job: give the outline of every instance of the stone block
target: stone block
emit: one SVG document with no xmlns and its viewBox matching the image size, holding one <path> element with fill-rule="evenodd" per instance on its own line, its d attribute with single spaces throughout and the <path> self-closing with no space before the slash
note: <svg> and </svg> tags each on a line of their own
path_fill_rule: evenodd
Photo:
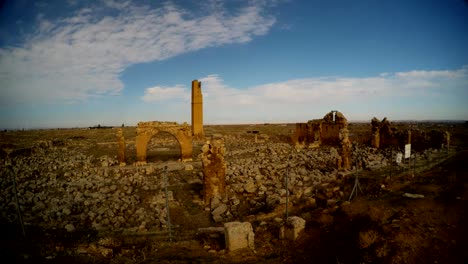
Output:
<svg viewBox="0 0 468 264">
<path fill-rule="evenodd" d="M 244 248 L 249 248 L 254 250 L 254 235 L 253 231 L 252 226 L 249 222 L 230 222 L 224 224 L 225 234 L 225 239 L 226 247 L 229 251 L 233 251 Z"/>
<path fill-rule="evenodd" d="M 306 222 L 305 220 L 301 218 L 296 216 L 293 216 L 288 218 L 285 224 L 280 229 L 280 239 L 285 239 L 293 241 L 297 239 L 305 229 Z"/>
</svg>

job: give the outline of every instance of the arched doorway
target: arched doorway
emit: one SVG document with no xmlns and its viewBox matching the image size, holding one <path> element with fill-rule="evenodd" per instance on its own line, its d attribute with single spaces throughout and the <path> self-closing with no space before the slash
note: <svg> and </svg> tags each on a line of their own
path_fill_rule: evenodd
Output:
<svg viewBox="0 0 468 264">
<path fill-rule="evenodd" d="M 175 161 L 181 159 L 181 147 L 176 137 L 168 132 L 161 131 L 152 137 L 148 143 L 147 148 L 147 162 L 170 161 Z"/>
<path fill-rule="evenodd" d="M 180 157 L 181 161 L 187 161 L 192 160 L 192 139 L 191 130 L 187 123 L 180 125 L 175 122 L 161 122 L 154 121 L 150 122 L 139 122 L 137 128 L 136 144 L 137 158 L 137 164 L 146 164 L 147 160 L 147 150 L 148 144 L 153 137 L 157 134 L 161 132 L 165 132 L 169 133 L 175 137 L 178 142 L 180 146 Z"/>
</svg>

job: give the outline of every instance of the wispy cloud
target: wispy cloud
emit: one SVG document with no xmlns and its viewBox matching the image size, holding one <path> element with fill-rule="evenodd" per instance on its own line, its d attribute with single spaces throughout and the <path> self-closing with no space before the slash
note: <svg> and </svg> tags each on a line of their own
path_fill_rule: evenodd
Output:
<svg viewBox="0 0 468 264">
<path fill-rule="evenodd" d="M 24 43 L 18 47 L 0 48 L 0 84 L 2 88 L 1 103 L 24 102 L 52 102 L 60 100 L 74 101 L 86 99 L 91 96 L 97 96 L 119 94 L 124 87 L 119 75 L 130 65 L 139 63 L 162 60 L 195 50 L 231 43 L 249 42 L 253 37 L 266 34 L 276 20 L 264 13 L 261 4 L 255 3 L 241 8 L 234 13 L 229 13 L 218 4 L 210 13 L 202 16 L 192 16 L 190 11 L 171 4 L 158 8 L 131 5 L 127 2 L 105 0 L 103 6 L 80 9 L 71 16 L 52 21 L 50 21 L 39 15 L 36 33 L 24 37 Z M 114 16 L 104 16 L 106 9 L 111 9 Z"/>
<path fill-rule="evenodd" d="M 187 93 L 187 89 L 184 87 L 180 85 L 176 85 L 175 87 L 163 87 L 157 86 L 145 89 L 145 93 L 142 99 L 143 101 L 148 102 L 156 102 L 180 100 L 187 101 L 189 100 L 189 93 Z"/>
<path fill-rule="evenodd" d="M 380 74 L 374 77 L 358 78 L 332 77 L 309 78 L 290 80 L 282 82 L 265 84 L 241 89 L 227 86 L 219 75 L 211 75 L 201 78 L 206 119 L 215 122 L 225 121 L 233 116 L 229 113 L 236 113 L 236 119 L 232 122 L 247 121 L 258 121 L 269 117 L 276 121 L 296 119 L 306 119 L 313 117 L 314 110 L 323 111 L 316 113 L 320 116 L 322 112 L 337 107 L 343 107 L 355 113 L 354 119 L 366 116 L 366 111 L 374 111 L 370 114 L 390 112 L 392 107 L 398 109 L 401 105 L 400 101 L 409 101 L 404 109 L 414 109 L 410 102 L 428 102 L 428 99 L 444 100 L 448 98 L 465 98 L 466 105 L 460 110 L 467 112 L 468 108 L 468 66 L 459 69 L 440 71 L 415 71 Z M 188 87 L 178 86 L 173 91 L 178 96 L 177 100 L 183 100 L 190 92 Z M 445 107 L 448 109 L 456 105 Z"/>
</svg>

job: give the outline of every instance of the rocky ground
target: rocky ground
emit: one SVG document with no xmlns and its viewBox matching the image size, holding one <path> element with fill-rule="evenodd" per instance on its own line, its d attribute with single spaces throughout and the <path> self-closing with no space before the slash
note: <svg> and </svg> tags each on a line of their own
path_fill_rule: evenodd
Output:
<svg viewBox="0 0 468 264">
<path fill-rule="evenodd" d="M 160 160 L 144 166 L 118 166 L 116 158 L 117 145 L 112 136 L 114 131 L 79 131 L 51 132 L 40 138 L 32 132 L 9 132 L 2 134 L 3 153 L 1 162 L 0 205 L 2 232 L 2 254 L 19 262 L 115 262 L 165 262 L 187 263 L 196 260 L 202 262 L 310 262 L 310 258 L 322 259 L 321 263 L 373 263 L 377 262 L 400 263 L 424 263 L 428 260 L 446 264 L 444 254 L 461 257 L 449 260 L 468 260 L 459 249 L 467 240 L 456 236 L 467 229 L 461 225 L 467 217 L 463 212 L 467 205 L 466 174 L 459 168 L 466 155 L 463 144 L 453 147 L 451 151 L 430 149 L 415 154 L 415 158 L 405 164 L 395 165 L 396 150 L 379 151 L 358 143 L 353 144 L 353 157 L 362 159 L 349 171 L 338 171 L 335 166 L 338 150 L 332 147 L 296 150 L 287 141 L 288 127 L 280 127 L 282 132 L 276 134 L 269 128 L 254 142 L 252 135 L 243 134 L 244 128 L 227 132 L 225 128 L 211 131 L 223 134 L 226 140 L 227 184 L 226 198 L 209 208 L 203 205 L 201 161 L 195 156 L 193 162 L 183 163 L 177 162 L 177 142 L 167 137 L 156 138 L 149 147 L 159 151 L 149 152 L 149 159 Z M 227 221 L 248 221 L 254 224 L 256 251 L 226 252 L 222 234 L 201 232 L 202 228 L 222 226 Z M 294 243 L 286 243 L 278 239 L 278 230 L 283 221 L 287 203 L 289 215 L 298 215 L 307 220 L 307 229 L 302 239 Z M 348 201 L 354 185 L 356 172 L 363 190 L 353 202 Z M 134 159 L 131 127 L 126 130 L 128 160 Z M 442 252 L 431 257 L 422 253 L 437 244 Z M 425 195 L 423 199 L 406 198 L 404 193 Z M 168 212 L 172 227 L 169 233 Z M 349 243 L 349 249 L 339 243 Z M 199 150 L 202 142 L 193 147 Z M 324 244 L 331 249 L 323 250 Z M 13 140 L 21 137 L 21 142 Z"/>
</svg>

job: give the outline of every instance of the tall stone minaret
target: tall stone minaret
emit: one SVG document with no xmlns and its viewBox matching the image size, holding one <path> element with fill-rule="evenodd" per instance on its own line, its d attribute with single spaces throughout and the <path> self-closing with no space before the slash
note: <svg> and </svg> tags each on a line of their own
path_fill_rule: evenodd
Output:
<svg viewBox="0 0 468 264">
<path fill-rule="evenodd" d="M 201 90 L 201 84 L 202 83 L 197 80 L 193 80 L 192 83 L 192 123 L 191 121 L 192 127 L 192 135 L 197 139 L 203 139 L 204 137 L 203 120 L 203 98 Z"/>
</svg>

